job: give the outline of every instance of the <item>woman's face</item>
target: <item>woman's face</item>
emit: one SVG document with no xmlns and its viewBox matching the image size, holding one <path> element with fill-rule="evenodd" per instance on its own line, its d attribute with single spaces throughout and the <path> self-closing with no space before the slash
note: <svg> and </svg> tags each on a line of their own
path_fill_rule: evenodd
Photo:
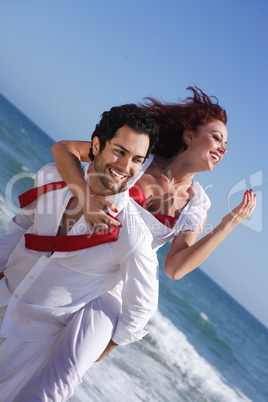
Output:
<svg viewBox="0 0 268 402">
<path fill-rule="evenodd" d="M 212 171 L 215 165 L 221 161 L 223 156 L 227 151 L 226 149 L 228 133 L 225 124 L 218 120 L 215 120 L 207 124 L 199 127 L 195 132 L 190 132 L 192 136 L 189 150 L 194 153 L 196 161 L 199 161 L 200 165 L 200 170 L 207 170 Z"/>
</svg>

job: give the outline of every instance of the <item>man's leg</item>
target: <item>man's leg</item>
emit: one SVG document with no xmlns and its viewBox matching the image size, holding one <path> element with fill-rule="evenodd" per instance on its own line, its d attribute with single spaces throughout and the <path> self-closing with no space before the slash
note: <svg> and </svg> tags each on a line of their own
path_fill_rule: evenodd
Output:
<svg viewBox="0 0 268 402">
<path fill-rule="evenodd" d="M 57 340 L 49 350 L 48 355 L 43 363 L 35 373 L 30 373 L 19 392 L 15 390 L 10 396 L 10 401 L 19 402 L 23 401 L 34 402 L 42 400 L 42 402 L 57 402 L 64 401 L 72 395 L 75 387 L 82 382 L 82 377 L 90 366 L 94 363 L 104 350 L 111 338 L 116 326 L 117 318 L 121 311 L 121 303 L 112 294 L 108 293 L 91 302 L 77 313 L 67 325 L 60 333 Z"/>
</svg>

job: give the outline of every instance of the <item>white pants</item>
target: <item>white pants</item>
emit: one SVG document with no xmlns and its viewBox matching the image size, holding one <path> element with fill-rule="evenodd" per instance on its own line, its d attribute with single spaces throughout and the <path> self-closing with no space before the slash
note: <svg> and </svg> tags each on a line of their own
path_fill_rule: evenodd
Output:
<svg viewBox="0 0 268 402">
<path fill-rule="evenodd" d="M 32 402 L 63 402 L 73 395 L 75 386 L 82 382 L 82 377 L 90 366 L 94 363 L 104 350 L 111 338 L 117 322 L 117 318 L 121 310 L 121 302 L 111 294 L 107 293 L 91 302 L 77 313 L 67 325 L 54 338 L 42 343 L 23 343 L 5 339 L 0 346 L 0 360 L 5 362 L 5 367 L 0 363 L 0 374 L 2 378 L 0 382 L 0 390 L 1 400 L 8 402 L 19 402 L 23 401 Z"/>
</svg>

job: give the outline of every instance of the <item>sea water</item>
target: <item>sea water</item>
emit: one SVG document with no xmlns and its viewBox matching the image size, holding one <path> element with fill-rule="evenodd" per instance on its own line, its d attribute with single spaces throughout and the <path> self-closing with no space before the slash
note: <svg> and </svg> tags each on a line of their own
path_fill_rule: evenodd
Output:
<svg viewBox="0 0 268 402">
<path fill-rule="evenodd" d="M 220 402 L 243 401 L 268 402 L 268 330 L 206 275 L 200 268 L 178 281 L 172 281 L 163 273 L 163 264 L 169 245 L 167 244 L 158 251 L 160 266 L 160 294 L 159 309 L 147 326 L 149 333 L 143 340 L 126 346 L 116 348 L 100 362 L 95 364 L 86 374 L 82 383 L 76 390 L 70 401 L 119 402 L 157 401 L 176 402 L 200 402 L 211 401 Z M 0 95 L 0 234 L 4 234 L 9 221 L 18 208 L 17 196 L 32 187 L 35 175 L 39 168 L 53 159 L 50 148 L 54 141 Z M 214 267 L 221 270 L 225 267 Z"/>
</svg>

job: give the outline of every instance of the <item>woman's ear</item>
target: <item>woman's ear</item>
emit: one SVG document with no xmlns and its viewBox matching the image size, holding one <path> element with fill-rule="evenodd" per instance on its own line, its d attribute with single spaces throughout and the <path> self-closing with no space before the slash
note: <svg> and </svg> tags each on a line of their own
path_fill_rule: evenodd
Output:
<svg viewBox="0 0 268 402">
<path fill-rule="evenodd" d="M 192 142 L 193 136 L 193 132 L 191 130 L 185 129 L 183 132 L 183 137 L 184 143 L 188 146 L 190 146 Z"/>
<path fill-rule="evenodd" d="M 96 135 L 92 140 L 92 151 L 94 156 L 96 156 L 100 149 L 100 144 L 99 139 Z"/>
</svg>

